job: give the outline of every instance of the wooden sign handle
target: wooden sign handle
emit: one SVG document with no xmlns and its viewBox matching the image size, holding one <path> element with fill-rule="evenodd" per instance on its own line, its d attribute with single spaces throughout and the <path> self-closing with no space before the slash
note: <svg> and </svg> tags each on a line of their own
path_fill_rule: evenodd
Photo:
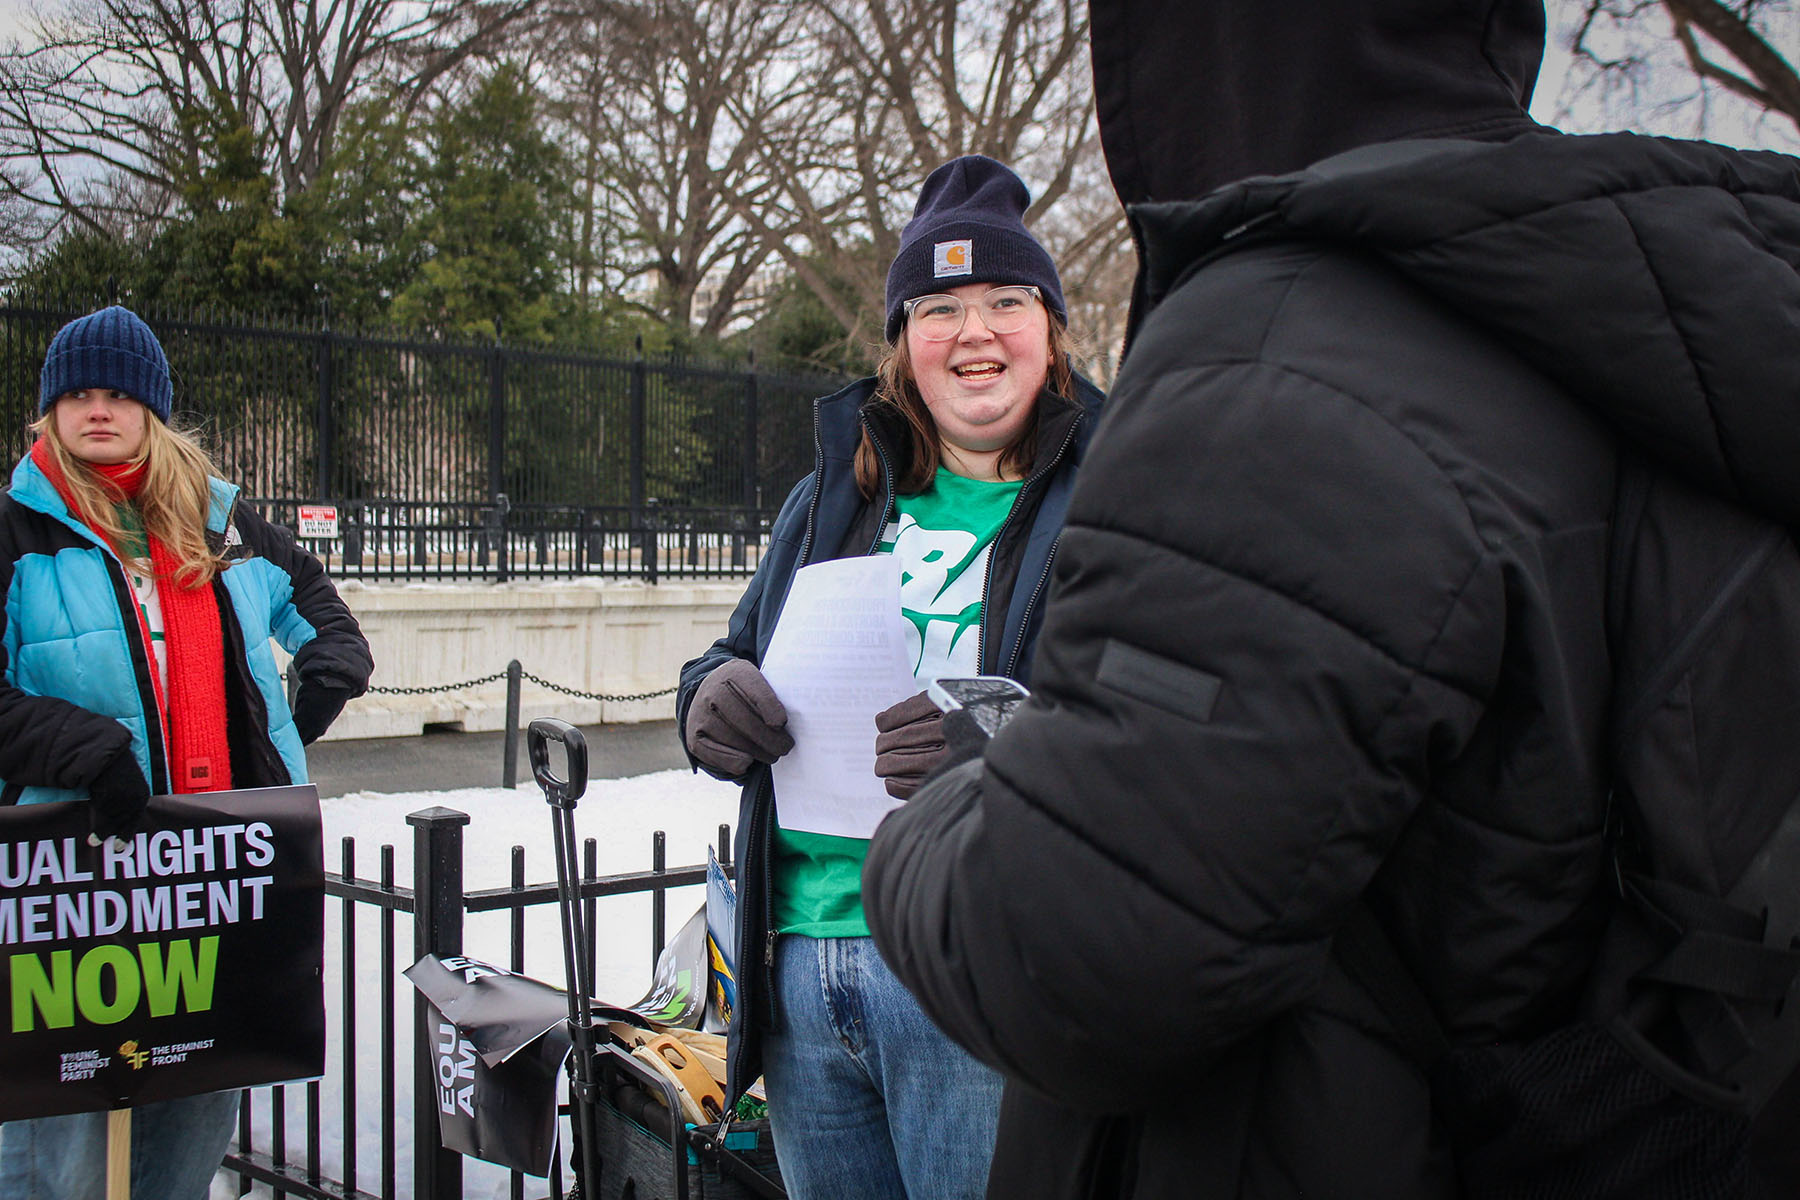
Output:
<svg viewBox="0 0 1800 1200">
<path fill-rule="evenodd" d="M 106 1200 L 130 1200 L 131 1190 L 130 1172 L 131 1146 L 131 1109 L 111 1109 L 108 1114 L 107 1181 Z"/>
</svg>

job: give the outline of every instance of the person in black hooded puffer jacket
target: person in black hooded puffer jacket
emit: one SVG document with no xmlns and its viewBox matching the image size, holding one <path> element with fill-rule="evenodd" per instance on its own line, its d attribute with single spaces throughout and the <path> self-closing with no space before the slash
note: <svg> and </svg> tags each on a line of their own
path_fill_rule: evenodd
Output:
<svg viewBox="0 0 1800 1200">
<path fill-rule="evenodd" d="M 1687 540 L 1656 548 L 1668 612 L 1699 611 L 1718 586 L 1690 564 L 1738 535 L 1717 510 L 1793 527 L 1800 505 L 1800 167 L 1786 156 L 1629 135 L 1563 137 L 1526 116 L 1545 33 L 1538 0 L 1346 0 L 1331 4 L 1093 2 L 1092 35 L 1101 137 L 1141 249 L 1127 356 L 1072 501 L 1032 668 L 1034 696 L 976 759 L 940 772 L 878 828 L 863 873 L 865 909 L 877 946 L 940 1027 L 1008 1077 L 989 1196 L 1446 1198 L 1468 1189 L 1435 1095 L 1390 1014 L 1332 953 L 1360 898 L 1455 1048 L 1533 1037 L 1573 1021 L 1614 895 L 1605 828 L 1609 775 L 1608 543 L 1623 456 L 1649 463 L 1654 487 L 1690 497 Z M 1745 733 L 1769 749 L 1754 784 L 1800 795 L 1800 701 L 1791 687 L 1745 678 Z M 1792 588 L 1800 560 L 1784 538 L 1751 592 Z M 1706 746 L 1669 744 L 1668 770 L 1707 772 Z"/>
</svg>

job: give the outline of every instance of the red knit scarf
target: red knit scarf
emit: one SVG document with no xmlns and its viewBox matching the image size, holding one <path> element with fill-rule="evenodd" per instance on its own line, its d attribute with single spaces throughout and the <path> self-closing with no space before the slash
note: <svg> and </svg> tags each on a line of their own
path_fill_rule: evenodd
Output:
<svg viewBox="0 0 1800 1200">
<path fill-rule="evenodd" d="M 222 626 L 218 603 L 210 580 L 190 588 L 177 584 L 178 556 L 146 530 L 151 566 L 163 612 L 168 685 L 165 698 L 147 622 L 135 599 L 131 605 L 141 631 L 157 706 L 167 735 L 172 789 L 176 794 L 228 790 L 231 786 Z M 88 464 L 89 468 L 112 484 L 123 500 L 136 499 L 146 472 L 126 464 Z M 71 513 L 81 516 L 62 472 L 41 439 L 33 446 L 31 458 L 56 489 Z M 113 546 L 114 553 L 125 558 L 122 547 Z"/>
</svg>

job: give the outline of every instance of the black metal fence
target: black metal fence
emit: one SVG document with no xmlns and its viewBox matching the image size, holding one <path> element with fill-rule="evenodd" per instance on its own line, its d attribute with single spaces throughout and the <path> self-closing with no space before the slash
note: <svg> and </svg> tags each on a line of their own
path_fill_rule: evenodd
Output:
<svg viewBox="0 0 1800 1200">
<path fill-rule="evenodd" d="M 838 377 L 677 359 L 622 358 L 486 344 L 421 341 L 304 327 L 251 326 L 148 313 L 174 371 L 176 416 L 196 424 L 223 471 L 277 521 L 297 529 L 300 504 L 333 505 L 339 513 L 338 535 L 307 542 L 339 577 L 635 576 L 736 574 L 753 569 L 769 520 L 793 483 L 813 467 L 810 400 L 843 384 Z M 0 306 L 0 382 L 9 412 L 0 449 L 15 459 L 27 449 L 25 426 L 34 416 L 38 374 L 50 338 L 76 311 Z"/>
<path fill-rule="evenodd" d="M 444 956 L 464 953 L 464 914 L 505 913 L 508 919 L 507 968 L 525 971 L 525 911 L 558 902 L 555 882 L 527 884 L 524 848 L 512 846 L 508 886 L 464 892 L 463 812 L 437 806 L 407 816 L 414 833 L 411 887 L 398 884 L 393 845 L 381 846 L 376 879 L 359 878 L 355 840 L 342 839 L 340 873 L 326 873 L 327 919 L 338 922 L 338 993 L 328 996 L 328 1028 L 341 1060 L 330 1074 L 331 1104 L 321 1081 L 252 1089 L 244 1093 L 237 1144 L 220 1169 L 238 1179 L 240 1195 L 259 1182 L 275 1194 L 313 1200 L 396 1200 L 406 1177 L 414 1200 L 462 1200 L 464 1159 L 439 1143 L 431 1009 L 422 996 L 412 995 L 412 1047 L 410 1065 L 400 1055 L 398 989 L 411 990 L 398 973 L 426 952 Z M 585 839 L 579 892 L 587 904 L 585 927 L 594 938 L 597 901 L 646 892 L 651 898 L 651 962 L 667 941 L 667 891 L 705 883 L 706 864 L 667 868 L 665 834 L 653 834 L 649 870 L 602 876 L 597 871 L 597 840 Z M 509 1173 L 510 1200 L 565 1194 L 560 1162 L 547 1180 Z M 358 1050 L 369 1038 L 379 1045 L 380 1078 L 363 1078 Z M 411 1111 L 400 1111 L 396 1072 L 411 1068 Z M 366 987 L 377 990 L 373 1029 L 360 1024 Z M 718 827 L 717 855 L 730 873 L 730 827 Z M 363 1158 L 358 1130 L 374 1134 L 375 1161 Z M 339 1164 L 328 1165 L 321 1150 L 328 1140 L 342 1145 Z M 401 1161 L 401 1128 L 410 1132 L 411 1162 Z M 410 957 L 400 958 L 408 925 L 412 941 Z M 373 948 L 361 940 L 375 923 Z M 297 1145 L 290 1126 L 302 1126 Z M 370 1120 L 371 1101 L 380 1106 Z"/>
</svg>

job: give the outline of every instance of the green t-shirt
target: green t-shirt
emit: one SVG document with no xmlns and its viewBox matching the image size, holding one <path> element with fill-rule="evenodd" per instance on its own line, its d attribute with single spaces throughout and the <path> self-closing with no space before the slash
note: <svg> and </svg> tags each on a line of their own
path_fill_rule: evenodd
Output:
<svg viewBox="0 0 1800 1200">
<path fill-rule="evenodd" d="M 915 678 L 922 688 L 943 675 L 973 675 L 979 670 L 979 636 L 986 571 L 992 543 L 1010 511 L 1023 483 L 969 480 L 940 468 L 926 492 L 897 498 L 897 514 L 885 528 L 877 552 L 897 555 L 901 566 L 901 607 Z M 869 932 L 860 897 L 860 874 L 869 843 L 864 839 L 785 830 L 777 824 L 774 832 L 773 915 L 776 930 L 816 937 L 866 936 Z"/>
</svg>

